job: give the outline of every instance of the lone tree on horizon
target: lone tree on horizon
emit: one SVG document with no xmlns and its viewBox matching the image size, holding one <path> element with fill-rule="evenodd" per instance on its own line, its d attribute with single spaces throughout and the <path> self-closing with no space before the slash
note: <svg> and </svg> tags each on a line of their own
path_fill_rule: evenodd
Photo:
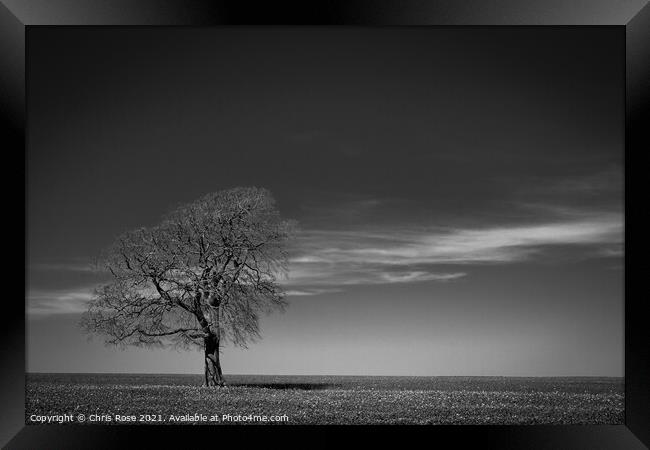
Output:
<svg viewBox="0 0 650 450">
<path fill-rule="evenodd" d="M 106 343 L 115 345 L 203 347 L 205 386 L 222 386 L 224 382 L 220 361 L 220 350 L 226 342 L 245 348 L 248 342 L 260 337 L 259 313 L 285 308 L 284 294 L 276 279 L 287 271 L 287 256 L 286 245 L 292 234 L 293 222 L 281 218 L 270 191 L 258 188 L 236 188 L 209 194 L 194 202 L 179 207 L 167 215 L 158 226 L 136 229 L 122 235 L 107 249 L 99 264 L 112 275 L 112 280 L 96 289 L 95 295 L 81 321 L 81 325 L 88 333 L 106 335 Z"/>
</svg>

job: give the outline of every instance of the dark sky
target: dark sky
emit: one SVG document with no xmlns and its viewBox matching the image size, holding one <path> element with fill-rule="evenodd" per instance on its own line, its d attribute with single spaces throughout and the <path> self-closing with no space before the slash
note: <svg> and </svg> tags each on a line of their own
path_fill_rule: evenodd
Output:
<svg viewBox="0 0 650 450">
<path fill-rule="evenodd" d="M 226 373 L 417 375 L 623 375 L 623 32 L 616 28 L 298 28 L 29 30 L 28 205 L 28 370 L 63 372 L 201 372 L 202 358 L 197 353 L 103 348 L 100 339 L 88 343 L 75 325 L 93 286 L 102 279 L 88 270 L 88 263 L 122 231 L 155 224 L 168 209 L 222 188 L 253 185 L 271 189 L 284 216 L 299 220 L 302 230 L 292 249 L 291 271 L 285 285 L 291 305 L 284 314 L 263 318 L 263 340 L 245 351 L 227 348 L 222 359 Z"/>
</svg>

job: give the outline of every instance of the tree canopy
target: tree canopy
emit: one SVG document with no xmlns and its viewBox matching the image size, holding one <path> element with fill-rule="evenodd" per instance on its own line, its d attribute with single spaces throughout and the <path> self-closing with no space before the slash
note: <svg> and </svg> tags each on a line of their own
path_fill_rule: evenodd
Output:
<svg viewBox="0 0 650 450">
<path fill-rule="evenodd" d="M 260 336 L 259 313 L 282 309 L 286 304 L 283 291 L 278 281 L 287 271 L 287 245 L 296 224 L 281 217 L 270 192 L 265 189 L 251 187 L 230 189 L 209 194 L 196 201 L 179 207 L 166 215 L 160 224 L 127 232 L 117 238 L 101 258 L 100 266 L 112 275 L 111 281 L 97 288 L 88 310 L 82 317 L 82 326 L 87 332 L 106 336 L 106 342 L 111 344 L 144 346 L 171 345 L 183 347 L 200 346 L 206 349 L 206 383 L 210 384 L 208 377 L 209 364 L 219 374 L 212 380 L 215 384 L 222 384 L 218 354 L 220 348 L 226 341 L 242 347 Z"/>
</svg>

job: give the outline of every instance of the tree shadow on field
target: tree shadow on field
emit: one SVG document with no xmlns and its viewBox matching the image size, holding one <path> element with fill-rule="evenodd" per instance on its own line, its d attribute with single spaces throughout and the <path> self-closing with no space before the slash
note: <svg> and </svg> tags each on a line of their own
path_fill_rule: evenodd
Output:
<svg viewBox="0 0 650 450">
<path fill-rule="evenodd" d="M 333 384 L 321 383 L 234 383 L 230 386 L 257 388 L 275 389 L 282 390 L 323 390 L 337 386 Z"/>
</svg>

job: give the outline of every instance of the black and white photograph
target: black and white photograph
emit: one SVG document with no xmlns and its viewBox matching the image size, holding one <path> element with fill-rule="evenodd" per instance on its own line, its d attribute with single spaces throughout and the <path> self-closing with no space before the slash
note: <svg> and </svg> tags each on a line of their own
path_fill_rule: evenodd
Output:
<svg viewBox="0 0 650 450">
<path fill-rule="evenodd" d="M 149 425 L 624 425 L 624 265 L 625 33 L 614 27 L 239 27 L 32 29 L 28 40 L 26 166 L 26 343 L 25 424 Z"/>
</svg>

